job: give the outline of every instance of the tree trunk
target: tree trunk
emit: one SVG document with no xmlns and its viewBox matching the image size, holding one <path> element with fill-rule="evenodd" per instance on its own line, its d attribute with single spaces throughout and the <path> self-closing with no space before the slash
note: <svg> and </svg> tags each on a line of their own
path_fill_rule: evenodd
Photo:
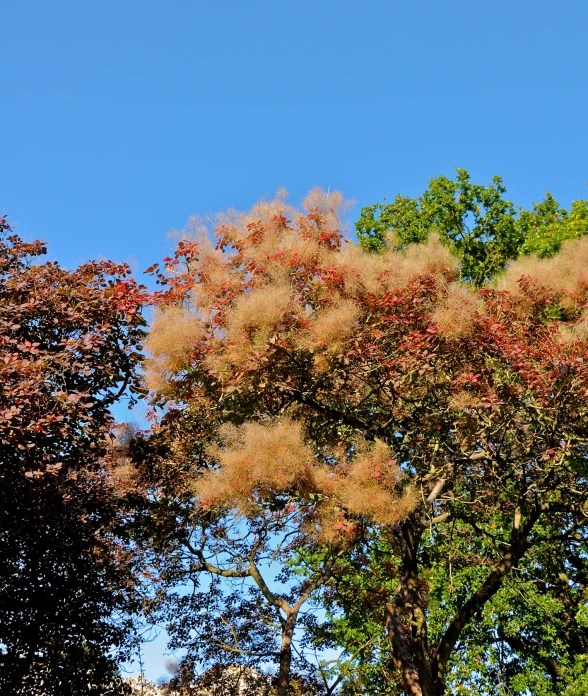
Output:
<svg viewBox="0 0 588 696">
<path fill-rule="evenodd" d="M 400 530 L 403 562 L 402 575 L 398 589 L 392 601 L 386 605 L 385 614 L 386 628 L 391 645 L 395 665 L 398 673 L 402 680 L 404 688 L 409 696 L 434 696 L 434 686 L 428 648 L 426 612 L 419 585 L 418 553 L 423 527 L 417 519 L 412 518 L 402 524 Z M 406 619 L 410 627 L 403 626 L 402 613 L 408 609 Z"/>
<path fill-rule="evenodd" d="M 385 610 L 386 628 L 391 645 L 393 658 L 396 669 L 402 679 L 403 685 L 406 691 L 409 696 L 432 696 L 423 692 L 420 678 L 413 659 L 407 637 L 399 615 L 399 608 L 392 603 L 388 603 Z"/>
<path fill-rule="evenodd" d="M 422 525 L 417 521 L 409 520 L 403 526 L 404 548 L 404 565 L 402 583 L 402 595 L 405 601 L 405 605 L 410 608 L 412 657 L 417 670 L 423 695 L 428 696 L 433 694 L 433 682 L 430 659 L 427 631 L 427 616 L 419 579 L 419 568 L 418 557 L 420 544 L 422 536 Z"/>
<path fill-rule="evenodd" d="M 277 687 L 277 692 L 276 696 L 287 696 L 289 687 L 291 666 L 292 646 L 292 640 L 298 612 L 290 612 L 287 616 L 283 626 L 279 668 Z"/>
</svg>

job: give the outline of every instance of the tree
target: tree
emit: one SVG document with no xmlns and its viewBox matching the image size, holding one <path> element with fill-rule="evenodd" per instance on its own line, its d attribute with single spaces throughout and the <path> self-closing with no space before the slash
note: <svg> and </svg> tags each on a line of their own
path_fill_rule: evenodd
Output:
<svg viewBox="0 0 588 696">
<path fill-rule="evenodd" d="M 117 659 L 123 652 L 129 635 L 134 579 L 123 544 L 115 544 L 115 528 L 120 521 L 116 489 L 108 473 L 108 449 L 113 421 L 109 409 L 136 382 L 140 343 L 144 334 L 141 312 L 142 290 L 130 277 L 129 267 L 108 262 L 89 262 L 70 272 L 54 262 L 39 263 L 46 247 L 40 242 L 24 243 L 2 219 L 0 243 L 0 436 L 1 458 L 0 544 L 2 563 L 0 574 L 0 684 L 7 693 L 89 693 L 107 693 L 116 690 Z"/>
<path fill-rule="evenodd" d="M 171 457 L 159 467 L 191 466 L 197 510 L 226 506 L 242 511 L 244 499 L 279 505 L 284 492 L 309 514 L 322 539 L 346 537 L 354 541 L 340 558 L 349 566 L 340 579 L 370 579 L 370 566 L 356 551 L 375 538 L 387 555 L 387 581 L 368 591 L 379 596 L 379 615 L 388 637 L 392 666 L 389 685 L 413 696 L 443 694 L 460 661 L 500 592 L 512 581 L 557 585 L 556 567 L 547 560 L 557 553 L 571 566 L 558 597 L 570 607 L 584 603 L 582 547 L 585 537 L 587 338 L 585 315 L 588 287 L 588 246 L 584 240 L 568 242 L 552 261 L 530 257 L 511 265 L 498 287 L 481 283 L 486 270 L 466 273 L 482 287 L 475 289 L 459 284 L 459 263 L 433 234 L 422 244 L 370 254 L 341 237 L 336 212 L 339 197 L 314 192 L 299 213 L 279 199 L 224 221 L 216 230 L 216 249 L 205 238 L 182 240 L 157 277 L 167 286 L 157 296 L 161 311 L 151 333 L 150 383 L 161 403 L 175 404 L 167 417 Z M 312 450 L 312 458 L 285 482 L 277 459 L 259 452 L 241 459 L 238 470 L 247 487 L 247 496 L 230 495 L 230 488 L 212 497 L 205 482 L 227 472 L 221 456 L 207 457 L 211 442 L 223 448 L 222 424 L 273 430 L 287 419 L 299 429 L 302 444 Z M 562 618 L 585 653 L 587 633 L 569 610 Z M 521 648 L 512 635 L 497 636 L 510 650 L 503 663 L 509 667 Z M 516 607 L 525 620 L 533 610 L 530 601 Z M 326 587 L 337 588 L 336 564 Z M 449 587 L 435 580 L 449 569 Z M 545 662 L 535 666 L 557 682 Z M 469 673 L 470 686 L 478 683 L 481 674 Z M 243 442 L 230 451 L 238 460 Z M 348 591 L 362 594 L 358 583 Z"/>
<path fill-rule="evenodd" d="M 382 514 L 398 516 L 412 499 L 401 499 L 381 481 L 366 480 L 366 469 L 379 464 L 389 486 L 399 471 L 388 462 L 389 452 L 384 445 L 357 447 L 353 463 L 346 475 L 332 481 L 330 474 L 337 452 L 317 452 L 305 442 L 298 424 L 285 417 L 276 423 L 224 426 L 215 430 L 217 445 L 205 447 L 193 466 L 178 474 L 180 444 L 173 435 L 161 454 L 152 439 L 170 438 L 164 427 L 153 434 L 148 449 L 134 453 L 144 472 L 142 483 L 151 500 L 147 514 L 157 524 L 146 531 L 142 519 L 135 523 L 140 533 L 152 536 L 153 555 L 148 562 L 159 577 L 157 615 L 164 618 L 172 638 L 170 648 L 185 651 L 178 670 L 179 674 L 169 685 L 174 688 L 195 682 L 195 665 L 250 670 L 262 664 L 277 664 L 275 695 L 282 696 L 289 692 L 293 664 L 296 668 L 294 684 L 305 683 L 303 693 L 332 694 L 341 680 L 310 660 L 302 643 L 294 644 L 294 630 L 313 618 L 306 610 L 314 605 L 331 576 L 332 564 L 348 549 L 350 528 L 339 510 L 365 504 L 360 500 L 350 500 L 350 493 L 379 499 Z M 200 420 L 201 433 L 213 431 L 211 421 L 205 429 L 201 421 L 217 413 L 210 409 L 192 414 Z M 162 328 L 160 314 L 152 325 L 156 335 Z M 154 464 L 163 465 L 164 477 L 153 474 Z M 177 313 L 168 309 L 166 321 Z M 199 503 L 194 511 L 194 497 Z"/>
<path fill-rule="evenodd" d="M 542 258 L 554 255 L 565 240 L 576 239 L 588 234 L 588 200 L 574 201 L 570 212 L 560 207 L 551 194 L 547 193 L 543 201 L 534 205 L 532 210 L 516 210 L 511 202 L 503 198 L 506 191 L 501 178 L 496 175 L 488 187 L 471 183 L 468 171 L 457 168 L 456 181 L 451 180 L 443 176 L 432 179 L 424 193 L 416 199 L 398 194 L 392 203 L 375 204 L 362 209 L 356 228 L 360 245 L 367 251 L 379 253 L 389 244 L 402 248 L 408 244 L 423 242 L 434 230 L 461 261 L 461 277 L 480 286 L 503 270 L 507 263 L 521 255 L 535 254 Z"/>
<path fill-rule="evenodd" d="M 184 651 L 178 677 L 169 684 L 173 688 L 196 682 L 195 666 L 255 671 L 261 665 L 276 665 L 275 689 L 272 693 L 282 696 L 288 693 L 292 672 L 296 675 L 296 667 L 305 667 L 305 658 L 294 646 L 294 632 L 310 602 L 329 578 L 329 556 L 307 569 L 306 577 L 297 577 L 288 567 L 290 561 L 295 561 L 296 525 L 292 519 L 294 514 L 278 507 L 278 511 L 239 523 L 233 515 L 209 515 L 194 532 L 199 533 L 199 538 L 183 538 L 174 555 L 174 563 L 158 564 L 165 569 L 160 577 L 167 580 L 167 595 L 162 607 L 172 639 L 171 648 Z"/>
<path fill-rule="evenodd" d="M 581 238 L 588 230 L 588 201 L 574 201 L 568 214 L 549 193 L 530 211 L 520 209 L 517 214 L 510 202 L 504 199 L 505 187 L 497 176 L 489 187 L 471 184 L 467 171 L 459 170 L 455 181 L 440 177 L 431 181 L 428 189 L 417 200 L 397 195 L 393 203 L 365 207 L 356 225 L 361 244 L 366 251 L 376 252 L 391 244 L 401 248 L 408 243 L 425 240 L 431 230 L 436 230 L 462 260 L 462 279 L 478 283 L 503 270 L 508 258 L 534 253 L 543 258 L 554 256 L 565 240 Z M 454 684 L 465 683 L 464 673 L 480 673 L 480 665 L 497 664 L 507 655 L 509 679 L 515 674 L 521 693 L 527 688 L 534 693 L 547 689 L 546 693 L 558 693 L 569 674 L 576 669 L 571 655 L 577 654 L 584 639 L 583 621 L 576 621 L 566 582 L 538 585 L 535 580 L 518 577 L 515 586 L 501 591 L 494 602 L 493 618 L 486 617 L 486 629 L 469 642 L 470 652 L 462 646 L 462 671 L 453 675 Z M 523 623 L 511 612 L 524 592 L 528 605 L 534 603 L 542 609 L 526 614 L 535 621 Z M 491 666 L 474 686 L 479 693 L 484 691 L 483 681 L 494 694 L 492 685 L 501 681 Z M 448 587 L 447 569 L 434 575 L 432 593 L 446 594 Z M 557 550 L 558 568 L 549 572 L 566 576 L 565 568 L 572 549 Z M 584 584 L 583 565 L 575 558 L 574 582 Z M 517 643 L 515 656 L 504 640 L 508 635 L 510 645 Z M 451 568 L 452 583 L 458 582 L 455 564 Z M 515 640 L 524 627 L 526 641 Z M 347 618 L 340 618 L 346 630 L 351 630 Z M 538 684 L 545 679 L 549 686 Z M 460 539 L 455 534 L 453 544 Z M 364 605 L 361 622 L 365 619 Z"/>
</svg>

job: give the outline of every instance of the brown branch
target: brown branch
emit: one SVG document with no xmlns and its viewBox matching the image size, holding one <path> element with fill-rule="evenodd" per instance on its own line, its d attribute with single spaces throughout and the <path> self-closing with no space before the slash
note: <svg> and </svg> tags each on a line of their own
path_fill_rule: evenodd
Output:
<svg viewBox="0 0 588 696">
<path fill-rule="evenodd" d="M 438 646 L 433 666 L 433 671 L 438 691 L 443 683 L 448 661 L 465 626 L 480 609 L 484 606 L 486 602 L 500 590 L 506 576 L 518 563 L 530 546 L 528 539 L 529 534 L 543 511 L 543 508 L 535 508 L 529 515 L 524 523 L 521 523 L 517 514 L 513 524 L 509 550 L 494 566 L 492 570 L 480 588 L 470 597 L 456 614 L 446 630 Z"/>
<path fill-rule="evenodd" d="M 199 560 L 200 566 L 194 569 L 197 573 L 203 570 L 222 577 L 229 577 L 242 578 L 249 577 L 251 574 L 249 570 L 222 569 L 208 562 L 205 557 L 202 549 L 195 549 L 187 539 L 182 540 L 182 542 L 185 547 Z"/>
<path fill-rule="evenodd" d="M 331 576 L 331 569 L 328 565 L 324 572 L 317 578 L 308 585 L 292 609 L 298 612 L 302 606 L 308 599 L 315 590 L 324 585 Z"/>
<path fill-rule="evenodd" d="M 435 485 L 426 500 L 426 505 L 431 505 L 437 498 L 441 492 L 446 482 L 446 478 L 441 478 Z"/>
<path fill-rule="evenodd" d="M 397 670 L 401 676 L 407 692 L 410 696 L 423 696 L 419 675 L 410 650 L 408 639 L 400 618 L 400 609 L 396 600 L 390 603 L 386 604 L 385 613 L 385 625 L 392 647 L 393 660 Z"/>
<path fill-rule="evenodd" d="M 346 414 L 339 410 L 326 405 L 320 402 L 313 397 L 306 394 L 298 389 L 292 388 L 288 388 L 293 399 L 301 404 L 309 406 L 314 410 L 327 416 L 334 421 L 338 421 L 355 428 L 366 431 L 372 431 L 374 428 L 360 419 L 350 414 Z"/>
<path fill-rule="evenodd" d="M 285 599 L 271 592 L 253 559 L 251 557 L 248 571 L 248 575 L 253 578 L 259 589 L 268 602 L 273 606 L 282 609 L 289 617 L 293 611 L 293 607 L 291 607 Z"/>
</svg>

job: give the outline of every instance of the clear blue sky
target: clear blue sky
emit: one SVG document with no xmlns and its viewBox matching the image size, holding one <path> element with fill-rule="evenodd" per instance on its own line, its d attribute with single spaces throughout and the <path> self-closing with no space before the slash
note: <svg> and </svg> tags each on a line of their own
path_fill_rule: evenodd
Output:
<svg viewBox="0 0 588 696">
<path fill-rule="evenodd" d="M 135 257 L 139 272 L 169 251 L 168 230 L 183 225 L 190 214 L 245 207 L 285 185 L 295 202 L 314 184 L 338 189 L 364 205 L 401 193 L 417 195 L 433 175 L 450 174 L 455 166 L 469 168 L 475 180 L 485 184 L 495 172 L 503 176 L 513 202 L 528 205 L 548 189 L 566 206 L 574 198 L 588 198 L 588 2 L 582 0 L 405 1 L 381 0 L 100 0 L 4 0 L 0 5 L 1 48 L 0 71 L 0 206 L 23 236 L 49 241 L 51 256 L 70 266 L 98 255 L 124 261 Z M 152 657 L 150 675 L 161 673 L 160 662 Z"/>
<path fill-rule="evenodd" d="M 548 188 L 566 205 L 573 198 L 588 197 L 588 4 L 585 0 L 445 1 L 337 0 L 138 0 L 83 2 L 68 0 L 7 0 L 0 4 L 2 34 L 0 138 L 0 210 L 7 212 L 23 235 L 49 241 L 51 255 L 69 265 L 97 255 L 123 260 L 136 256 L 140 271 L 162 256 L 169 245 L 165 232 L 183 225 L 189 215 L 247 205 L 285 185 L 295 202 L 314 184 L 339 188 L 363 205 L 397 193 L 418 194 L 430 177 L 464 166 L 482 183 L 501 173 L 515 202 L 529 204 Z"/>
</svg>

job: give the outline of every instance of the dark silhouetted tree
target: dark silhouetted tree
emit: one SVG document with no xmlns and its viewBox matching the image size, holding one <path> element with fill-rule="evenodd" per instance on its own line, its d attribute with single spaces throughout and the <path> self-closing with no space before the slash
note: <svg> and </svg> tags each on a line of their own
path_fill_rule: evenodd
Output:
<svg viewBox="0 0 588 696">
<path fill-rule="evenodd" d="M 41 242 L 26 243 L 12 232 L 3 218 L 0 239 L 0 585 L 0 682 L 2 693 L 21 694 L 108 693 L 117 689 L 117 659 L 122 656 L 129 637 L 134 579 L 124 543 L 115 540 L 119 516 L 116 488 L 109 474 L 108 452 L 112 419 L 109 409 L 124 393 L 135 386 L 144 322 L 140 311 L 143 291 L 130 277 L 129 267 L 108 262 L 89 262 L 70 272 L 54 262 L 41 262 L 46 249 Z"/>
</svg>

